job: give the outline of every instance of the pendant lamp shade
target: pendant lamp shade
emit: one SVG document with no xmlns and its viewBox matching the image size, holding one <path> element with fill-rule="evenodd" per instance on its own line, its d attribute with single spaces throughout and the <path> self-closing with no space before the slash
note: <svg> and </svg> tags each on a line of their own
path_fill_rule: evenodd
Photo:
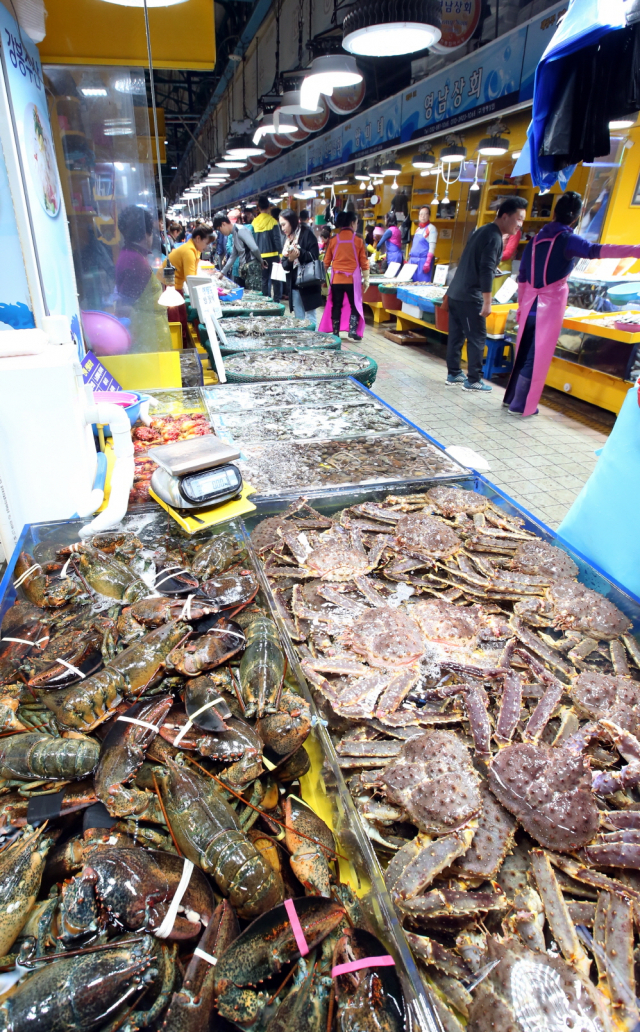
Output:
<svg viewBox="0 0 640 1032">
<path fill-rule="evenodd" d="M 434 152 L 421 152 L 414 157 L 412 161 L 412 167 L 420 169 L 431 169 L 437 164 Z"/>
<path fill-rule="evenodd" d="M 265 153 L 264 148 L 259 144 L 254 144 L 251 134 L 240 134 L 229 138 L 225 152 L 225 157 L 228 156 L 233 159 L 261 156 Z"/>
<path fill-rule="evenodd" d="M 441 39 L 441 0 L 365 0 L 355 4 L 346 14 L 343 21 L 343 48 L 354 55 L 378 57 L 409 54 L 428 48 Z"/>
<path fill-rule="evenodd" d="M 440 153 L 440 161 L 445 164 L 451 164 L 461 162 L 466 158 L 466 150 L 463 146 L 453 144 L 444 147 Z"/>
<path fill-rule="evenodd" d="M 281 98 L 280 113 L 284 115 L 318 114 L 321 109 L 318 103 L 315 108 L 306 107 L 302 103 L 301 94 L 301 90 L 292 90 L 284 93 Z"/>
<path fill-rule="evenodd" d="M 383 163 L 380 171 L 382 175 L 393 175 L 394 177 L 402 173 L 402 167 L 399 163 L 395 162 L 390 162 L 388 161 Z"/>
<path fill-rule="evenodd" d="M 478 154 L 485 156 L 501 156 L 507 153 L 509 148 L 509 144 L 506 138 L 499 136 L 492 136 L 481 139 L 478 148 Z"/>
<path fill-rule="evenodd" d="M 334 88 L 356 85 L 363 80 L 362 74 L 358 68 L 354 58 L 343 54 L 322 55 L 314 59 L 306 73 L 300 89 L 301 102 L 305 107 L 309 106 L 315 109 L 319 106 L 319 99 L 321 93 L 331 97 Z"/>
</svg>

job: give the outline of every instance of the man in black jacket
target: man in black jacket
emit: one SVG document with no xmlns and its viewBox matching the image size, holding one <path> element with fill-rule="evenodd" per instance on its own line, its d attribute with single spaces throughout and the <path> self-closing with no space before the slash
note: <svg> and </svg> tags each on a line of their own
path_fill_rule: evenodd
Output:
<svg viewBox="0 0 640 1032">
<path fill-rule="evenodd" d="M 463 252 L 457 269 L 447 293 L 449 316 L 449 326 L 447 350 L 448 386 L 462 385 L 464 390 L 491 392 L 492 387 L 481 379 L 486 332 L 486 318 L 491 312 L 492 284 L 503 250 L 503 237 L 512 235 L 521 228 L 526 215 L 527 203 L 525 199 L 516 196 L 506 198 L 500 206 L 495 220 L 473 232 Z M 466 337 L 468 372 L 466 378 L 460 367 L 461 352 Z"/>
<path fill-rule="evenodd" d="M 282 292 L 282 283 L 276 280 L 272 281 L 271 273 L 274 262 L 279 262 L 282 248 L 282 237 L 279 225 L 275 218 L 271 215 L 269 198 L 265 195 L 260 195 L 258 199 L 259 214 L 254 218 L 252 225 L 258 247 L 260 250 L 262 259 L 266 264 L 263 269 L 262 282 L 262 292 L 264 296 L 271 297 L 271 286 L 273 282 L 273 301 L 280 301 Z"/>
</svg>

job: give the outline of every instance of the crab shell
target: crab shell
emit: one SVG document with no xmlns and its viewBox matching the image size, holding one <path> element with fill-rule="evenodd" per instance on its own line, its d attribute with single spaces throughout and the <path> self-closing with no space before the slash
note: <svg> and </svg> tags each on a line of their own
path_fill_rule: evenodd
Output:
<svg viewBox="0 0 640 1032">
<path fill-rule="evenodd" d="M 468 749 L 457 735 L 444 731 L 431 731 L 413 737 L 404 743 L 397 758 L 389 764 L 379 779 L 388 800 L 402 807 L 421 831 L 436 834 L 446 834 L 462 827 L 479 813 L 482 803 L 479 787 L 479 779 L 473 767 Z"/>
<path fill-rule="evenodd" d="M 504 748 L 493 758 L 489 771 L 489 786 L 502 805 L 515 815 L 526 831 L 544 847 L 562 852 L 575 850 L 591 841 L 599 826 L 599 814 L 591 788 L 591 777 L 585 757 L 562 747 L 552 748 L 543 744 L 516 744 Z"/>
<path fill-rule="evenodd" d="M 426 497 L 438 510 L 441 514 L 447 517 L 453 517 L 459 514 L 473 515 L 485 511 L 490 504 L 488 498 L 476 492 L 458 488 L 440 486 L 431 488 L 426 492 Z"/>
<path fill-rule="evenodd" d="M 579 713 L 593 720 L 608 719 L 638 737 L 640 733 L 640 717 L 638 708 L 640 704 L 640 683 L 625 676 L 613 676 L 595 671 L 583 671 L 572 685 L 571 694 L 574 704 Z"/>
<path fill-rule="evenodd" d="M 484 960 L 490 963 L 495 960 L 499 962 L 475 991 L 469 1013 L 468 1032 L 492 1032 L 496 1029 L 536 1029 L 569 1028 L 610 1030 L 611 1026 L 595 987 L 558 956 L 529 950 L 515 939 L 500 941 L 491 935 L 487 937 L 487 952 Z"/>
<path fill-rule="evenodd" d="M 394 545 L 400 551 L 428 562 L 452 556 L 462 548 L 462 541 L 454 531 L 440 520 L 423 513 L 402 516 L 396 524 L 395 530 Z"/>
</svg>

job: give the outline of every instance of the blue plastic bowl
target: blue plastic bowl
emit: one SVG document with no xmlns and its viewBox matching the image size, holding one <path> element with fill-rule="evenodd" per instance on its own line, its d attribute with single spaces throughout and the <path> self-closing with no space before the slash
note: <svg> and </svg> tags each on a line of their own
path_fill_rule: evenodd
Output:
<svg viewBox="0 0 640 1032">
<path fill-rule="evenodd" d="M 640 301 L 640 282 L 630 282 L 632 283 L 617 284 L 608 288 L 607 295 L 613 304 L 622 306 L 630 302 L 634 303 Z"/>
</svg>

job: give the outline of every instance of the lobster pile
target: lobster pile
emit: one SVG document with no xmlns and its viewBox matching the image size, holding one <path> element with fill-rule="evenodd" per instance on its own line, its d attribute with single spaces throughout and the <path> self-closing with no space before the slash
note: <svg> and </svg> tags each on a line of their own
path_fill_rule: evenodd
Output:
<svg viewBox="0 0 640 1032">
<path fill-rule="evenodd" d="M 384 952 L 350 888 L 340 882 L 335 841 L 329 826 L 295 792 L 310 763 L 304 743 L 313 726 L 310 710 L 289 673 L 277 629 L 262 601 L 257 579 L 239 534 L 227 531 L 193 541 L 170 529 L 157 544 L 164 516 L 142 518 L 140 534 L 107 534 L 51 552 L 21 553 L 13 575 L 17 598 L 3 618 L 0 634 L 0 974 L 0 1031 L 55 1030 L 129 1032 L 148 1026 L 168 1032 L 196 1032 L 215 1027 L 287 1032 L 291 1030 L 404 1029 L 404 1003 L 397 974 L 377 961 Z"/>
</svg>

